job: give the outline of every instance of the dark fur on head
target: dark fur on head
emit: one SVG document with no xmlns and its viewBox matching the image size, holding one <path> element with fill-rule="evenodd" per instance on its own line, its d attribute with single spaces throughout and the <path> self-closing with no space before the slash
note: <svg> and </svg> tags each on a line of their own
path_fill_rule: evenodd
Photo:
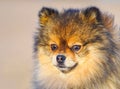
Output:
<svg viewBox="0 0 120 89">
<path fill-rule="evenodd" d="M 53 24 L 61 24 L 60 27 L 60 28 L 64 28 L 66 25 L 70 23 L 70 24 L 74 26 L 74 23 L 76 26 L 76 22 L 78 25 L 88 25 L 86 26 L 90 25 L 92 30 L 92 28 L 97 28 L 96 30 L 98 30 L 102 28 L 112 29 L 113 27 L 113 17 L 109 15 L 109 16 L 106 14 L 102 15 L 102 14 L 99 9 L 95 7 L 91 7 L 86 9 L 81 10 L 77 9 L 73 9 L 65 10 L 65 12 L 63 13 L 59 13 L 57 10 L 50 8 L 43 7 L 39 13 L 38 16 L 40 17 L 39 21 L 40 19 L 40 25 L 41 27 L 39 31 L 40 34 L 39 35 L 35 35 L 35 50 L 37 50 L 36 46 L 40 44 L 43 45 L 47 45 L 47 41 L 44 41 L 50 39 L 46 36 L 48 36 L 48 31 L 47 27 L 51 26 Z M 70 35 L 75 32 L 77 31 L 75 30 L 71 30 Z M 59 34 L 63 32 L 64 31 L 58 30 L 57 33 Z M 95 39 L 97 39 L 101 40 L 102 39 L 98 36 L 97 35 Z M 106 34 L 110 34 L 109 32 L 105 32 Z M 90 30 L 86 30 L 90 32 L 92 31 Z M 84 34 L 87 31 L 83 31 Z M 71 22 L 72 20 L 73 22 L 73 23 Z M 40 39 L 41 37 L 42 39 L 42 40 Z M 94 41 L 93 39 L 92 43 Z M 93 31 L 95 32 L 95 30 Z"/>
</svg>

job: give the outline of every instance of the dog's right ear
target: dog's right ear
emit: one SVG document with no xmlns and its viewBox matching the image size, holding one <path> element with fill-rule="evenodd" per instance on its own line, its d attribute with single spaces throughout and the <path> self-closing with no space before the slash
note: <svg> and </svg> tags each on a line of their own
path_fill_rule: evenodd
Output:
<svg viewBox="0 0 120 89">
<path fill-rule="evenodd" d="M 80 17 L 81 17 L 82 21 L 85 21 L 90 24 L 101 24 L 102 22 L 102 15 L 101 17 L 102 14 L 100 10 L 96 7 L 88 7 L 88 8 L 83 10 Z"/>
<path fill-rule="evenodd" d="M 45 26 L 50 23 L 50 21 L 54 19 L 56 15 L 57 16 L 58 15 L 58 11 L 54 9 L 45 7 L 43 7 L 39 13 L 38 16 L 39 16 L 40 26 Z"/>
</svg>

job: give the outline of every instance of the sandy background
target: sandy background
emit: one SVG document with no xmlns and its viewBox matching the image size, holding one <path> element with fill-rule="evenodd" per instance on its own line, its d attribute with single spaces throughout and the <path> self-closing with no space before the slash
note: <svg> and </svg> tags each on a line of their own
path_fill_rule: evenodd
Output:
<svg viewBox="0 0 120 89">
<path fill-rule="evenodd" d="M 64 8 L 83 8 L 89 6 L 95 6 L 100 7 L 102 11 L 108 12 L 111 14 L 115 15 L 115 24 L 116 22 L 119 26 L 120 20 L 120 0 L 0 0 L 0 89 L 30 89 L 31 80 L 32 72 L 32 67 L 33 65 L 32 60 L 32 56 L 33 34 L 35 31 L 38 23 L 37 22 L 38 17 L 37 16 L 39 9 L 44 6 L 50 7 L 54 7 L 60 9 L 58 10 L 62 10 Z"/>
</svg>

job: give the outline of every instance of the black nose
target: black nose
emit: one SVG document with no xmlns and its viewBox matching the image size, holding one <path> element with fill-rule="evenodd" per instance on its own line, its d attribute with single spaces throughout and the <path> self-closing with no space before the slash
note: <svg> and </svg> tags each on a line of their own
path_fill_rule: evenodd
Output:
<svg viewBox="0 0 120 89">
<path fill-rule="evenodd" d="M 59 64 L 63 64 L 66 58 L 64 55 L 58 55 L 56 58 L 56 59 Z"/>
</svg>

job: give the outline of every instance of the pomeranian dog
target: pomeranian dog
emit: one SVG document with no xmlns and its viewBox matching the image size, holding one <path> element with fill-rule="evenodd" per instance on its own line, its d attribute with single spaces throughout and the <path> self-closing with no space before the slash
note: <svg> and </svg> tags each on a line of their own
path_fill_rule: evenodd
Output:
<svg viewBox="0 0 120 89">
<path fill-rule="evenodd" d="M 106 13 L 102 13 L 97 7 L 90 7 L 83 9 L 72 9 L 64 10 L 63 12 L 59 12 L 56 10 L 51 8 L 43 7 L 39 13 L 39 21 L 40 27 L 37 32 L 35 36 L 34 51 L 35 55 L 35 59 L 34 78 L 33 77 L 34 88 L 32 89 L 120 89 L 120 42 L 119 35 L 120 31 L 115 29 L 113 16 Z"/>
</svg>

